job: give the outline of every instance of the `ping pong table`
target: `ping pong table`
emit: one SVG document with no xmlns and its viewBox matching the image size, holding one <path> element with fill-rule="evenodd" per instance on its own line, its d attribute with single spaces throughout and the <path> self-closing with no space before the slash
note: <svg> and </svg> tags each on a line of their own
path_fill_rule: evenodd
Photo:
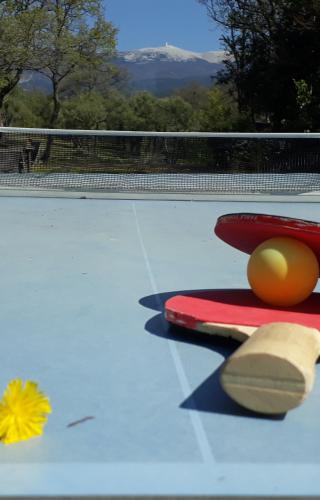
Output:
<svg viewBox="0 0 320 500">
<path fill-rule="evenodd" d="M 1 344 L 0 393 L 13 378 L 34 379 L 50 399 L 53 410 L 42 436 L 9 446 L 0 445 L 0 497 L 55 497 L 62 498 L 188 496 L 235 497 L 320 496 L 320 452 L 318 438 L 320 427 L 320 376 L 311 395 L 303 405 L 285 415 L 270 417 L 249 412 L 236 405 L 223 393 L 218 380 L 219 370 L 224 360 L 238 345 L 233 341 L 177 331 L 166 323 L 162 312 L 165 299 L 180 291 L 214 288 L 246 288 L 246 255 L 226 245 L 212 234 L 217 216 L 230 212 L 262 212 L 320 221 L 320 206 L 315 198 L 292 197 L 280 202 L 280 197 L 239 199 L 209 197 L 171 200 L 137 197 L 107 199 L 23 196 L 5 196 L 0 199 L 1 258 L 0 323 Z"/>
</svg>

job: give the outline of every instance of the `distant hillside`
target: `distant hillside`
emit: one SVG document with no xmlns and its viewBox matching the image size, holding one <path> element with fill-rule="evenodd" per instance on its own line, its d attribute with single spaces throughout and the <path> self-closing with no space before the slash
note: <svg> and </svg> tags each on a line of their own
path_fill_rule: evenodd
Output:
<svg viewBox="0 0 320 500">
<path fill-rule="evenodd" d="M 146 48 L 123 52 L 120 52 L 113 62 L 121 68 L 127 71 L 129 78 L 129 84 L 132 91 L 145 90 L 153 93 L 158 96 L 163 96 L 168 95 L 175 90 L 193 82 L 199 83 L 204 86 L 210 86 L 215 79 L 217 74 L 223 67 L 223 62 L 227 57 L 225 52 L 221 51 L 214 51 L 203 53 L 199 53 L 186 50 L 166 44 L 165 46 L 154 48 Z M 31 71 L 24 73 L 20 83 L 25 90 L 40 90 L 48 94 L 51 92 L 51 83 L 46 77 Z"/>
</svg>

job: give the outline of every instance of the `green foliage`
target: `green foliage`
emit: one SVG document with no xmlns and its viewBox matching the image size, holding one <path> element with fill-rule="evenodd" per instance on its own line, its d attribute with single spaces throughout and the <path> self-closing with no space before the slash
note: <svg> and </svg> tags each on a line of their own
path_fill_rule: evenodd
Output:
<svg viewBox="0 0 320 500">
<path fill-rule="evenodd" d="M 198 110 L 202 108 L 207 105 L 209 89 L 200 85 L 196 83 L 192 83 L 175 91 L 174 95 L 181 97 L 184 101 L 190 104 L 194 110 Z"/>
<path fill-rule="evenodd" d="M 68 79 L 72 79 L 81 70 L 84 77 L 105 68 L 107 60 L 114 54 L 116 30 L 113 25 L 104 19 L 101 0 L 59 0 L 47 0 L 46 4 L 47 8 L 46 22 L 40 38 L 40 51 L 38 59 L 39 71 L 52 81 L 53 109 L 49 125 L 53 127 L 57 124 L 61 107 L 61 93 L 68 84 Z M 89 14 L 91 19 L 89 24 L 88 18 Z"/>
<path fill-rule="evenodd" d="M 17 86 L 12 92 L 4 104 L 3 113 L 4 113 L 6 126 L 29 127 L 46 127 L 50 114 L 50 99 L 45 95 L 39 92 L 25 92 Z"/>
<path fill-rule="evenodd" d="M 312 88 L 305 80 L 301 79 L 302 80 L 294 80 L 294 83 L 296 91 L 296 101 L 298 108 L 300 112 L 297 118 L 296 122 L 295 127 L 301 129 L 308 130 L 313 128 L 312 117 L 312 105 L 314 100 Z"/>
<path fill-rule="evenodd" d="M 82 93 L 95 91 L 105 96 L 109 94 L 111 88 L 114 89 L 124 89 L 127 81 L 127 74 L 119 68 L 108 62 L 104 62 L 98 67 L 93 67 L 83 64 L 82 66 L 78 65 L 77 66 L 72 74 L 71 74 L 61 82 L 60 89 L 60 95 L 62 99 L 68 99 L 72 97 L 75 97 Z"/>
<path fill-rule="evenodd" d="M 208 15 L 224 29 L 222 40 L 231 57 L 227 61 L 225 70 L 220 73 L 218 84 L 209 89 L 193 84 L 178 90 L 172 96 L 159 98 L 147 92 L 140 92 L 130 95 L 124 92 L 128 77 L 111 63 L 115 52 L 117 30 L 104 17 L 102 0 L 1 0 L 0 5 L 0 119 L 5 125 L 58 127 L 93 129 L 178 131 L 191 130 L 213 131 L 252 130 L 259 125 L 268 130 L 320 130 L 320 0 L 196 0 L 207 9 Z M 30 69 L 39 71 L 49 79 L 52 85 L 52 95 L 48 97 L 38 93 L 23 92 L 17 85 L 23 72 Z"/>
<path fill-rule="evenodd" d="M 42 28 L 45 11 L 43 8 L 43 2 L 36 0 L 2 0 L 0 4 L 0 110 L 5 99 L 17 84 L 23 71 L 33 67 L 34 61 L 34 57 L 37 52 L 37 39 Z"/>
<path fill-rule="evenodd" d="M 115 90 L 110 90 L 105 97 L 105 124 L 104 128 L 110 130 L 135 130 L 135 117 L 134 112 L 132 108 L 129 103 L 129 101 L 124 95 L 119 92 Z"/>
<path fill-rule="evenodd" d="M 167 131 L 178 131 L 191 130 L 194 128 L 195 120 L 195 114 L 190 103 L 186 102 L 182 97 L 174 96 L 158 100 L 158 113 L 159 119 L 158 130 Z"/>
<path fill-rule="evenodd" d="M 308 121 L 314 129 L 320 126 L 319 106 L 320 102 L 320 2 L 316 0 L 197 0 L 203 4 L 212 20 L 224 28 L 223 41 L 225 47 L 232 57 L 228 61 L 226 71 L 220 75 L 220 81 L 231 83 L 240 112 L 251 117 L 252 125 L 264 117 L 273 130 L 289 130 L 304 127 L 300 112 L 308 110 Z"/>
<path fill-rule="evenodd" d="M 5 125 L 36 127 L 56 127 L 92 129 L 180 131 L 189 130 L 232 130 L 235 119 L 234 104 L 229 96 L 217 89 L 209 90 L 195 84 L 179 90 L 173 96 L 158 98 L 147 92 L 139 92 L 130 96 L 123 91 L 128 77 L 111 63 L 116 47 L 116 28 L 104 18 L 102 0 L 2 0 L 0 4 L 0 112 Z M 35 70 L 47 77 L 52 85 L 52 95 L 48 97 L 39 93 L 25 92 L 17 85 L 24 70 Z M 50 157 L 50 140 L 44 156 Z"/>
<path fill-rule="evenodd" d="M 309 86 L 306 81 L 302 79 L 301 80 L 297 80 L 293 79 L 296 90 L 296 100 L 300 110 L 302 110 L 307 106 L 311 104 L 312 100 L 312 87 Z"/>
<path fill-rule="evenodd" d="M 62 110 L 62 115 L 58 125 L 63 128 L 88 129 L 99 129 L 105 122 L 105 105 L 104 98 L 98 93 L 94 91 L 83 93 L 66 101 L 63 105 Z"/>
<path fill-rule="evenodd" d="M 161 130 L 176 131 L 185 130 L 192 127 L 193 111 L 190 105 L 181 98 L 177 97 L 159 99 L 147 92 L 142 92 L 128 98 L 115 90 L 110 92 L 104 97 L 102 94 L 95 91 L 82 93 L 75 97 L 65 101 L 62 106 L 61 120 L 59 122 L 59 126 L 70 128 L 95 129 L 103 128 L 117 130 L 125 129 L 134 130 Z"/>
<path fill-rule="evenodd" d="M 132 121 L 130 125 L 129 129 L 136 130 L 158 130 L 158 124 L 159 120 L 158 113 L 158 105 L 157 107 L 158 99 L 154 96 L 147 92 L 140 92 L 132 96 L 129 100 L 129 106 L 131 111 Z"/>
<path fill-rule="evenodd" d="M 140 92 L 131 97 L 128 102 L 130 111 L 131 120 L 130 129 L 134 130 L 159 131 L 181 131 L 191 129 L 193 122 L 193 111 L 191 105 L 178 96 L 165 98 L 158 98 L 147 92 Z"/>
<path fill-rule="evenodd" d="M 116 29 L 103 17 L 102 0 L 4 0 L 0 5 L 0 106 L 6 125 L 37 127 L 56 127 L 90 129 L 181 131 L 188 130 L 232 130 L 236 117 L 235 106 L 230 97 L 219 88 L 207 89 L 195 84 L 179 90 L 172 96 L 159 98 L 147 92 L 140 92 L 127 96 L 123 89 L 128 77 L 111 63 L 116 43 Z M 48 97 L 39 93 L 25 92 L 17 85 L 21 75 L 26 69 L 36 70 L 46 76 L 52 83 L 52 95 Z M 50 156 L 50 140 L 45 155 Z M 8 52 L 8 43 L 12 50 Z"/>
<path fill-rule="evenodd" d="M 5 100 L 17 85 L 23 72 L 27 70 L 37 70 L 49 78 L 52 84 L 52 98 L 51 115 L 48 126 L 54 127 L 58 122 L 63 92 L 68 86 L 68 79 L 70 79 L 69 89 L 77 79 L 89 85 L 100 71 L 105 75 L 109 72 L 109 82 L 112 79 L 108 64 L 109 59 L 114 53 L 116 41 L 116 30 L 111 23 L 107 22 L 103 15 L 102 0 L 1 0 L 0 5 L 0 111 Z"/>
<path fill-rule="evenodd" d="M 62 101 L 61 110 L 57 124 L 58 128 L 91 129 L 165 131 L 182 131 L 191 130 L 214 131 L 243 130 L 248 124 L 239 116 L 235 102 L 226 91 L 218 86 L 211 89 L 203 91 L 202 99 L 192 104 L 179 95 L 163 98 L 158 98 L 147 92 L 140 92 L 132 96 L 128 97 L 116 89 L 111 89 L 104 95 L 100 92 L 94 90 L 83 92 Z M 33 127 L 47 127 L 50 122 L 52 107 L 51 98 L 38 92 L 27 92 L 17 87 L 6 102 L 5 111 L 7 125 Z"/>
<path fill-rule="evenodd" d="M 223 89 L 221 87 L 215 86 L 207 93 L 207 102 L 203 106 L 199 113 L 199 130 L 204 131 L 227 131 L 238 130 L 242 128 L 241 121 L 247 125 L 245 118 L 240 116 L 235 102 L 230 95 Z"/>
</svg>

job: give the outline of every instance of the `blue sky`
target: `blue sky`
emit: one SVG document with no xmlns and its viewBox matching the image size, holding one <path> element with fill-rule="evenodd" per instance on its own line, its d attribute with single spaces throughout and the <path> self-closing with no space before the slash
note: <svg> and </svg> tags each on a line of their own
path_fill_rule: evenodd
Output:
<svg viewBox="0 0 320 500">
<path fill-rule="evenodd" d="M 118 51 L 149 47 L 158 47 L 168 43 L 184 49 L 202 52 L 221 49 L 219 39 L 220 33 L 217 27 L 208 19 L 205 8 L 194 0 L 104 0 L 106 17 L 110 21 L 119 29 L 118 38 Z"/>
</svg>

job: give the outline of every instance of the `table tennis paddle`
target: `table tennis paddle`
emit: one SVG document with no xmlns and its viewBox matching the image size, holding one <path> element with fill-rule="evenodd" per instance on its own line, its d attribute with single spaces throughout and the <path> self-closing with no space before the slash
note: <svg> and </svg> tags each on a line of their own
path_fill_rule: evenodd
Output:
<svg viewBox="0 0 320 500">
<path fill-rule="evenodd" d="M 249 290 L 212 290 L 174 296 L 165 303 L 165 317 L 171 323 L 189 329 L 210 334 L 233 338 L 244 343 L 226 362 L 221 372 L 221 383 L 227 394 L 244 407 L 259 412 L 274 414 L 285 412 L 299 405 L 306 397 L 312 389 L 315 373 L 315 363 L 320 354 L 320 294 L 314 293 L 304 302 L 294 307 L 281 309 L 266 305 Z"/>
<path fill-rule="evenodd" d="M 251 254 L 259 244 L 271 238 L 278 237 L 291 237 L 303 242 L 310 248 L 311 248 L 317 257 L 320 265 L 320 223 L 305 220 L 273 215 L 250 213 L 233 213 L 220 216 L 217 220 L 214 230 L 215 234 L 225 242 L 237 249 L 246 253 Z"/>
</svg>

